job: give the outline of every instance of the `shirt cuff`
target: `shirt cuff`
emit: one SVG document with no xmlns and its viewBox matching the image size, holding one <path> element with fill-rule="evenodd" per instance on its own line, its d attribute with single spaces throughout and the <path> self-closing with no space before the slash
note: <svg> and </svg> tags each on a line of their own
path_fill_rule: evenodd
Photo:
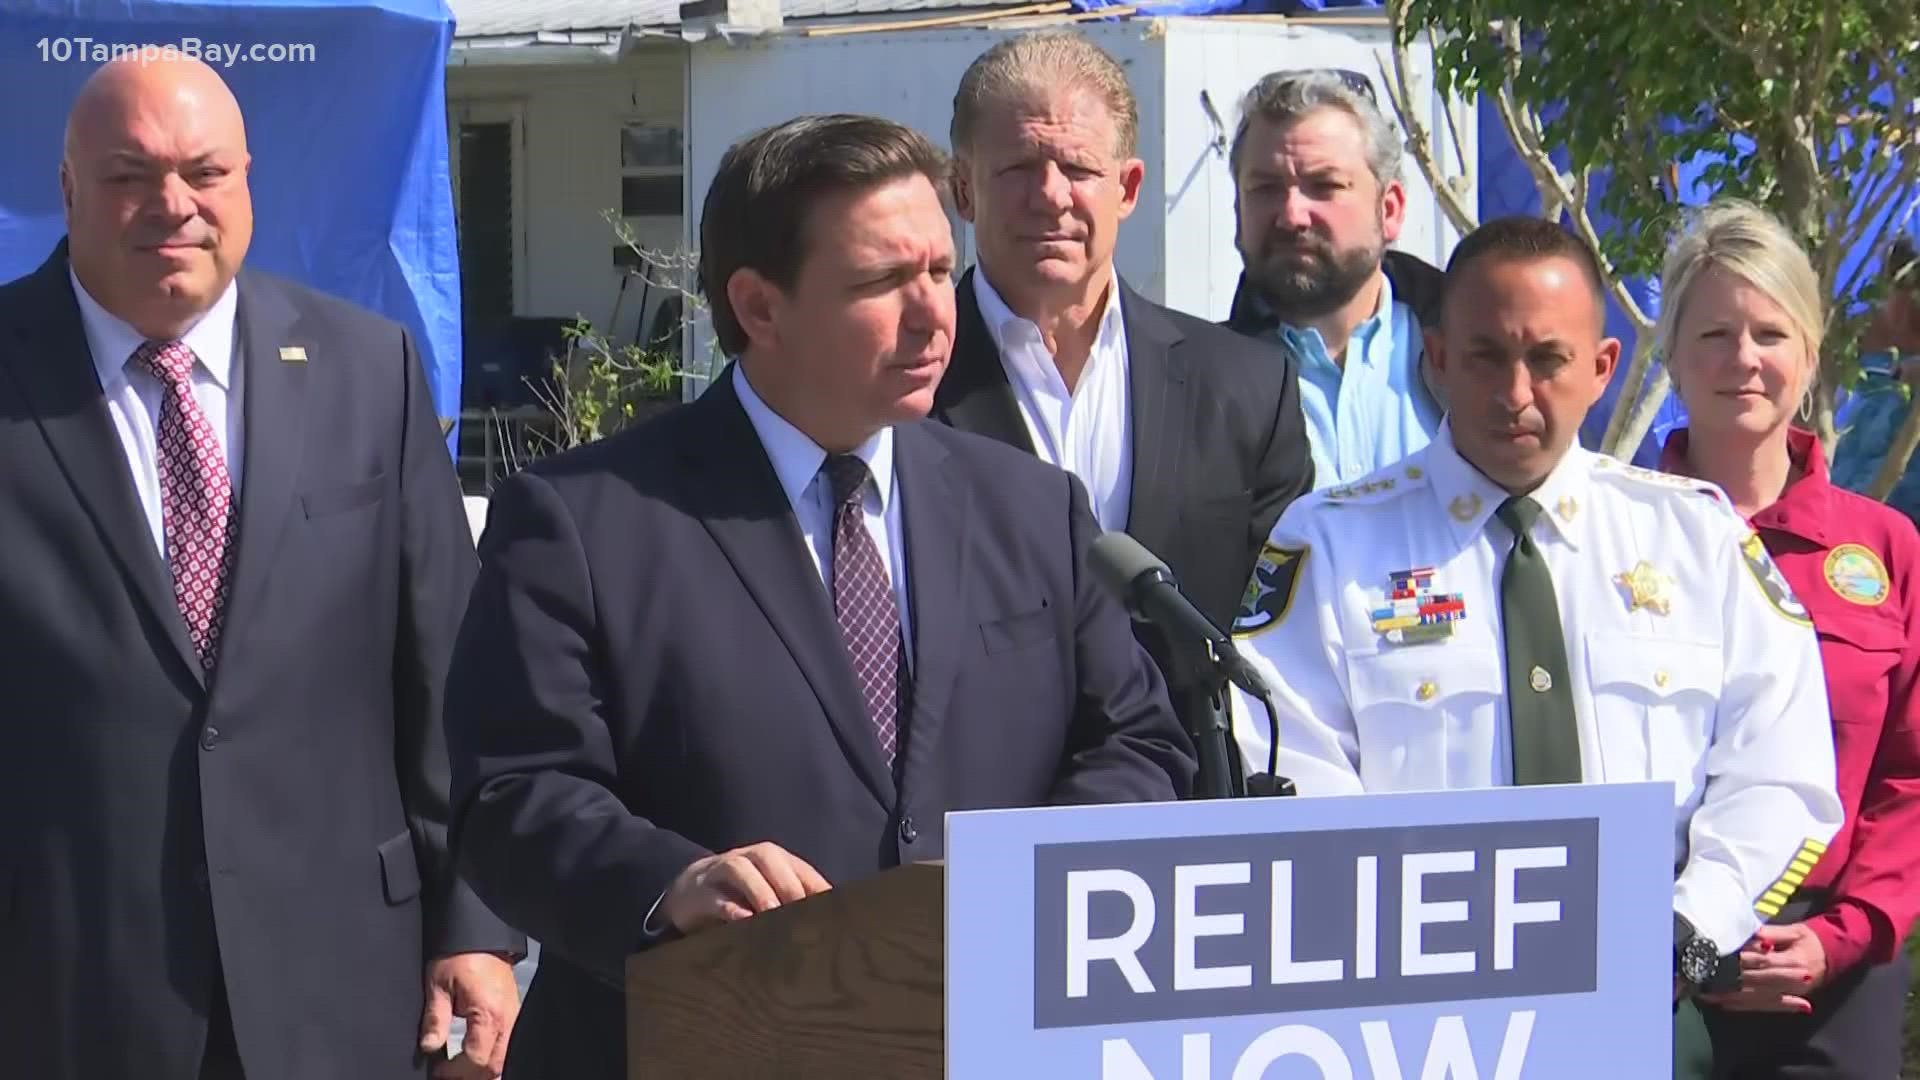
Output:
<svg viewBox="0 0 1920 1080">
<path fill-rule="evenodd" d="M 1804 923 L 1819 941 L 1825 954 L 1829 981 L 1868 959 L 1874 944 L 1874 926 L 1870 915 L 1857 903 L 1842 899 Z"/>
<path fill-rule="evenodd" d="M 1672 907 L 1693 925 L 1697 933 L 1711 941 L 1721 956 L 1737 953 L 1761 924 L 1750 904 L 1740 894 L 1725 886 L 1724 879 L 1714 873 L 1715 868 L 1688 866 L 1676 886 Z"/>
</svg>

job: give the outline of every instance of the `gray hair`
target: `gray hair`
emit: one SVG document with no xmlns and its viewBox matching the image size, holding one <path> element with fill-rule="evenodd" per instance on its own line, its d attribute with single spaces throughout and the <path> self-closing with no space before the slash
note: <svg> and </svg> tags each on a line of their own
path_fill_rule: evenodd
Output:
<svg viewBox="0 0 1920 1080">
<path fill-rule="evenodd" d="M 991 104 L 1024 103 L 1066 87 L 1091 92 L 1103 102 L 1115 125 L 1118 145 L 1113 149 L 1120 157 L 1132 157 L 1137 150 L 1139 118 L 1137 102 L 1120 63 L 1085 36 L 1072 30 L 1048 30 L 1022 34 L 997 43 L 973 61 L 962 76 L 953 103 L 949 140 L 956 156 L 968 156 L 982 111 Z"/>
<path fill-rule="evenodd" d="M 1657 353 L 1671 366 L 1687 296 L 1704 271 L 1715 266 L 1742 279 L 1778 304 L 1806 341 L 1810 363 L 1817 361 L 1825 329 L 1825 306 L 1819 278 L 1803 246 L 1777 218 L 1748 202 L 1721 198 L 1698 212 L 1670 249 L 1663 263 L 1659 317 L 1654 331 Z"/>
<path fill-rule="evenodd" d="M 1261 78 L 1243 98 L 1240 118 L 1230 147 L 1229 164 L 1235 179 L 1239 177 L 1245 139 L 1252 122 L 1257 119 L 1275 125 L 1289 125 L 1316 111 L 1333 107 L 1353 117 L 1364 138 L 1368 168 L 1382 187 L 1400 178 L 1404 143 L 1393 123 L 1381 112 L 1373 100 L 1357 92 L 1332 71 L 1275 71 Z"/>
</svg>

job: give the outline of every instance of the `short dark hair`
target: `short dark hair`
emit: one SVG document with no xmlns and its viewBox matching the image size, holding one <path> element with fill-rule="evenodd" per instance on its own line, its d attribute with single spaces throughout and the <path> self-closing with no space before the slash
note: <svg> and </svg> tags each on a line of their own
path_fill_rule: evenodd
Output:
<svg viewBox="0 0 1920 1080">
<path fill-rule="evenodd" d="M 1598 259 L 1589 246 L 1556 223 L 1537 217 L 1517 215 L 1497 218 L 1484 223 L 1463 238 L 1453 251 L 1447 264 L 1441 298 L 1443 316 L 1452 293 L 1470 265 L 1477 260 L 1490 259 L 1537 261 L 1553 258 L 1565 258 L 1575 263 L 1588 281 L 1595 301 L 1604 320 L 1607 300 L 1607 287 Z"/>
<path fill-rule="evenodd" d="M 916 174 L 925 176 L 943 194 L 949 174 L 949 158 L 923 135 L 891 120 L 858 114 L 804 115 L 757 132 L 730 146 L 723 156 L 704 200 L 700 225 L 699 286 L 708 303 L 719 347 L 728 356 L 739 355 L 748 342 L 727 297 L 727 282 L 740 269 L 753 269 L 784 289 L 792 286 L 808 253 L 807 223 L 814 205 L 834 195 L 870 190 Z"/>
</svg>

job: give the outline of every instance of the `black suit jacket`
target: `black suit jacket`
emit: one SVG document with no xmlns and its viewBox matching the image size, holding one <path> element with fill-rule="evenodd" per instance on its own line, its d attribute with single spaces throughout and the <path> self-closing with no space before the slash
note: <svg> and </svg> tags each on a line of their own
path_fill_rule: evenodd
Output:
<svg viewBox="0 0 1920 1080">
<path fill-rule="evenodd" d="M 1313 471 L 1294 363 L 1287 351 L 1147 301 L 1117 279 L 1128 355 L 1133 458 L 1127 533 L 1166 562 L 1189 600 L 1220 629 L 1229 630 L 1241 604 L 1259 553 L 1285 506 L 1311 488 Z M 983 434 L 1032 454 L 1033 444 L 992 337 L 980 313 L 973 281 L 976 267 L 959 281 L 956 341 L 951 366 L 937 391 L 934 416 L 957 428 Z M 1176 706 L 1191 725 L 1207 704 L 1199 664 L 1152 625 L 1142 623 L 1136 632 L 1167 678 Z"/>
<path fill-rule="evenodd" d="M 644 916 L 685 866 L 705 854 L 771 840 L 842 884 L 902 863 L 942 857 L 946 811 L 1036 804 L 1170 800 L 1187 793 L 1194 764 L 1155 670 L 1084 563 L 1094 525 L 1071 478 L 990 442 L 920 421 L 896 427 L 894 456 L 904 522 L 914 676 L 897 776 L 885 766 L 823 585 L 771 464 L 733 388 L 731 367 L 700 399 L 608 440 L 537 464 L 496 489 L 481 546 L 482 569 L 454 657 L 448 695 L 461 862 L 483 898 L 542 944 L 541 962 L 512 1042 L 509 1074 L 517 1080 L 596 1080 L 623 1076 L 623 958 L 649 946 Z"/>
<path fill-rule="evenodd" d="M 439 716 L 441 679 L 475 563 L 453 471 L 415 353 L 399 326 L 259 272 L 239 276 L 237 348 L 245 437 L 237 547 L 218 668 L 208 682 L 196 661 L 101 394 L 61 246 L 38 272 L 0 288 L 0 618 L 9 629 L 0 660 L 8 748 L 0 788 L 0 1073 L 40 1080 L 196 1077 L 211 995 L 223 976 L 238 1045 L 250 1075 L 325 1079 L 414 1077 L 424 962 L 438 952 L 523 949 L 525 944 L 455 880 L 447 844 L 448 774 Z M 282 361 L 281 346 L 304 347 L 305 363 Z"/>
</svg>

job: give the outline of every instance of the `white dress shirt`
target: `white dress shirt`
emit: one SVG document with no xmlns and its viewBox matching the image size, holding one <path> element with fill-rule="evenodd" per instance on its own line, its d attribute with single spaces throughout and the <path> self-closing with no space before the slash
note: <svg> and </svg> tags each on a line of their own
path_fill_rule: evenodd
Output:
<svg viewBox="0 0 1920 1080">
<path fill-rule="evenodd" d="M 164 522 L 158 466 L 157 428 L 164 387 L 160 380 L 144 368 L 130 364 L 133 354 L 147 339 L 127 323 L 106 311 L 83 287 L 70 269 L 69 273 L 98 380 L 156 548 L 165 560 Z M 190 381 L 193 395 L 224 451 L 236 508 L 242 475 L 242 409 L 229 404 L 240 401 L 240 365 L 234 363 L 237 286 L 234 281 L 181 340 L 198 357 Z"/>
<path fill-rule="evenodd" d="M 1104 531 L 1124 530 L 1128 522 L 1132 468 L 1132 443 L 1128 356 L 1117 276 L 1109 284 L 1105 308 L 1092 349 L 1075 388 L 1069 392 L 1036 324 L 1014 313 L 991 286 L 983 269 L 976 269 L 973 279 L 980 312 L 995 345 L 1039 458 L 1076 475 L 1087 489 L 1093 513 Z"/>
<path fill-rule="evenodd" d="M 772 464 L 793 511 L 821 581 L 831 596 L 835 507 L 829 478 L 821 471 L 828 453 L 765 403 L 753 389 L 743 367 L 735 365 L 733 387 Z M 851 452 L 866 463 L 874 481 L 866 486 L 863 496 L 864 525 L 874 540 L 891 581 L 909 664 L 912 656 L 912 637 L 906 573 L 905 545 L 898 486 L 893 466 L 893 429 L 883 428 Z"/>
</svg>

